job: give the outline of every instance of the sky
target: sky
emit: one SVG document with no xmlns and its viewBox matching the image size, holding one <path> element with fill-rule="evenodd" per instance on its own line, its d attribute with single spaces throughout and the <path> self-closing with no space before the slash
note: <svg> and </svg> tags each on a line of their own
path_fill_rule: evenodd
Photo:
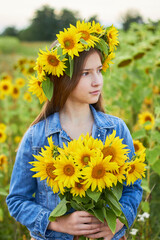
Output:
<svg viewBox="0 0 160 240">
<path fill-rule="evenodd" d="M 88 19 L 93 15 L 97 15 L 102 24 L 107 25 L 113 24 L 118 27 L 120 20 L 121 16 L 125 14 L 127 10 L 132 9 L 138 11 L 145 21 L 149 19 L 156 21 L 160 19 L 160 0 L 87 0 L 53 0 L 28 0 L 24 1 L 20 0 L 5 0 L 1 2 L 0 13 L 0 32 L 2 32 L 6 27 L 10 26 L 14 26 L 18 29 L 22 29 L 26 27 L 30 24 L 30 21 L 33 17 L 36 10 L 41 8 L 44 5 L 48 4 L 52 8 L 53 8 L 58 12 L 64 8 L 75 11 L 78 11 L 81 18 Z"/>
</svg>

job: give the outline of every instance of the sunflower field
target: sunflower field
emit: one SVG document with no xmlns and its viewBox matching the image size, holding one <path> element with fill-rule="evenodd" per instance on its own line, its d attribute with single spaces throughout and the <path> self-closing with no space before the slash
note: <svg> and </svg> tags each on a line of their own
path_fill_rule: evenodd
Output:
<svg viewBox="0 0 160 240">
<path fill-rule="evenodd" d="M 160 230 L 158 224 L 160 220 L 160 216 L 157 211 L 160 205 L 160 187 L 159 183 L 160 179 L 160 51 L 160 24 L 156 26 L 150 23 L 145 25 L 132 24 L 128 31 L 119 30 L 119 39 L 120 43 L 116 53 L 116 57 L 104 76 L 104 83 L 103 92 L 106 110 L 107 113 L 120 117 L 125 121 L 131 132 L 133 139 L 136 152 L 144 151 L 145 147 L 147 168 L 146 177 L 142 180 L 143 194 L 143 199 L 139 207 L 137 216 L 132 227 L 127 233 L 129 240 L 155 240 L 160 239 Z M 44 49 L 50 46 L 50 42 L 34 43 L 19 42 L 19 39 L 8 37 L 0 37 L 0 239 L 3 240 L 29 240 L 30 238 L 28 231 L 25 227 L 15 221 L 9 214 L 5 200 L 9 190 L 9 185 L 17 148 L 20 141 L 23 135 L 31 123 L 40 112 L 41 106 L 38 99 L 28 91 L 29 78 L 34 74 L 35 70 L 34 68 L 38 50 L 39 48 Z"/>
</svg>

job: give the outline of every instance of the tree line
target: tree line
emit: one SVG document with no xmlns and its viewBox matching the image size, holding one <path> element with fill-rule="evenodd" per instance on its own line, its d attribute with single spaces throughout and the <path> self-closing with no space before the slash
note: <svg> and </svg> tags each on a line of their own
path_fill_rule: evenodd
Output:
<svg viewBox="0 0 160 240">
<path fill-rule="evenodd" d="M 73 11 L 66 9 L 62 9 L 61 12 L 57 13 L 55 9 L 47 5 L 43 5 L 40 9 L 36 10 L 33 17 L 30 22 L 30 25 L 26 28 L 21 30 L 17 30 L 16 27 L 12 26 L 7 27 L 2 33 L 1 36 L 14 36 L 18 38 L 23 41 L 52 41 L 56 39 L 56 34 L 61 30 L 68 27 L 71 24 L 75 25 L 77 20 L 82 20 L 80 16 L 78 11 Z M 134 10 L 129 10 L 121 16 L 120 20 L 120 24 L 121 24 L 124 31 L 127 31 L 132 23 L 135 22 L 139 24 L 145 24 L 143 18 L 139 13 L 138 11 Z M 100 22 L 96 14 L 88 19 L 85 20 L 89 21 L 93 20 L 96 22 Z M 152 22 L 155 28 L 159 21 L 157 22 Z"/>
</svg>

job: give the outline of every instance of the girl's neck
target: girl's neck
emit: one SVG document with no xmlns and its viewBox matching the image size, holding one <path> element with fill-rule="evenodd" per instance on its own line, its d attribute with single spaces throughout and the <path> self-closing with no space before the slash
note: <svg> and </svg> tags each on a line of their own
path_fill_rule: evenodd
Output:
<svg viewBox="0 0 160 240">
<path fill-rule="evenodd" d="M 93 123 L 94 121 L 92 113 L 88 104 L 79 105 L 78 107 L 75 107 L 73 103 L 73 105 L 69 105 L 65 104 L 64 108 L 60 111 L 60 119 L 61 125 L 64 131 L 73 139 L 78 139 L 78 138 L 82 133 L 86 135 L 87 133 L 91 134 L 92 130 Z"/>
<path fill-rule="evenodd" d="M 84 104 L 77 106 L 73 105 L 75 104 L 70 105 L 65 104 L 65 105 L 61 111 L 60 112 L 60 120 L 63 124 L 64 120 L 66 122 L 70 122 L 70 124 L 78 125 L 79 124 L 83 124 L 83 123 L 92 119 L 93 119 L 93 117 L 90 108 L 88 104 Z"/>
</svg>

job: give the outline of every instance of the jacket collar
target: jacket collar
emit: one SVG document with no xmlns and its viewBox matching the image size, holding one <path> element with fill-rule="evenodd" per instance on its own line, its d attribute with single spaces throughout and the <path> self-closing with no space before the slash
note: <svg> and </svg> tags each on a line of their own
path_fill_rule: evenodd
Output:
<svg viewBox="0 0 160 240">
<path fill-rule="evenodd" d="M 47 137 L 53 134 L 60 132 L 61 132 L 62 137 L 64 135 L 65 138 L 67 138 L 67 136 L 60 123 L 59 112 L 55 112 L 55 113 L 46 118 L 45 133 L 46 137 Z M 95 108 L 91 105 L 90 104 L 90 108 L 92 112 L 94 118 L 94 122 L 97 128 L 102 129 L 114 128 L 115 125 L 114 124 L 111 120 L 109 116 L 109 115 L 103 113 L 95 110 Z"/>
</svg>

